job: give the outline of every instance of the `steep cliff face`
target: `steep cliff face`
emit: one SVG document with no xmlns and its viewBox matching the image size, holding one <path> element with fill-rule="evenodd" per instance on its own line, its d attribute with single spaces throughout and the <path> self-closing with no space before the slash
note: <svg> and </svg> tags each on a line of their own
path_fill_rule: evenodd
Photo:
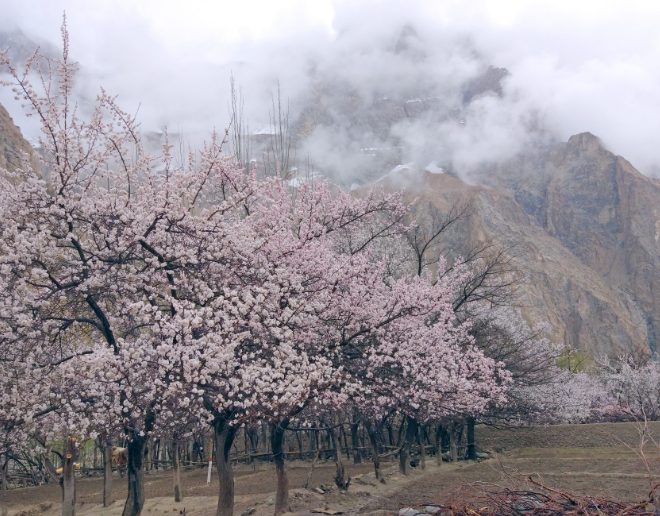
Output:
<svg viewBox="0 0 660 516">
<path fill-rule="evenodd" d="M 502 165 L 495 173 L 484 176 L 488 182 L 511 191 L 520 205 L 548 235 L 557 239 L 558 243 L 618 293 L 618 297 L 636 310 L 639 316 L 634 318 L 637 328 L 636 333 L 642 335 L 639 341 L 653 350 L 657 348 L 660 331 L 660 200 L 660 182 L 642 175 L 629 162 L 605 149 L 599 139 L 587 132 L 571 137 L 568 141 L 545 150 L 532 157 L 524 157 Z"/>
<path fill-rule="evenodd" d="M 31 145 L 24 139 L 20 129 L 15 124 L 4 107 L 0 104 L 0 167 L 9 170 L 13 170 L 21 165 L 22 157 L 22 153 L 26 152 L 33 157 Z"/>
<path fill-rule="evenodd" d="M 614 286 L 627 292 L 643 311 L 648 343 L 652 349 L 656 349 L 658 331 L 660 327 L 660 275 L 660 218 L 658 212 L 660 205 L 660 183 L 643 176 L 624 159 L 609 152 L 591 134 L 581 134 L 571 138 L 567 144 L 555 150 L 549 157 L 549 164 L 556 163 L 557 171 L 548 183 L 541 221 L 552 235 L 556 237 L 583 262 Z"/>
<path fill-rule="evenodd" d="M 446 236 L 443 245 L 459 253 L 478 242 L 491 242 L 501 249 L 507 249 L 513 264 L 521 273 L 520 294 L 524 314 L 531 321 L 546 321 L 552 326 L 552 340 L 587 350 L 595 354 L 616 353 L 646 343 L 645 315 L 633 294 L 615 284 L 585 263 L 555 236 L 550 234 L 536 219 L 525 211 L 512 192 L 500 187 L 474 186 L 447 175 L 426 173 L 409 182 L 410 195 L 419 198 L 421 203 L 430 202 L 442 212 L 447 212 L 454 203 L 472 200 L 474 208 L 473 215 L 460 223 Z"/>
</svg>

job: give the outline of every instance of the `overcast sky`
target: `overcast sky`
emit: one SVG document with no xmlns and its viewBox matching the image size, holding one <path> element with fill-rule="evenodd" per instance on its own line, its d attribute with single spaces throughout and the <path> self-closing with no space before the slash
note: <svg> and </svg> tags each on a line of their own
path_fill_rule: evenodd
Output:
<svg viewBox="0 0 660 516">
<path fill-rule="evenodd" d="M 0 0 L 0 30 L 22 29 L 26 34 L 58 44 L 62 10 L 67 12 L 73 57 L 80 62 L 83 73 L 81 91 L 89 96 L 101 85 L 119 96 L 129 110 L 140 104 L 140 118 L 147 130 L 169 125 L 194 136 L 226 125 L 228 77 L 232 71 L 244 89 L 247 115 L 253 128 L 267 120 L 270 96 L 279 78 L 284 95 L 295 102 L 307 89 L 310 67 L 365 84 L 364 93 L 386 83 L 409 84 L 419 74 L 442 81 L 476 73 L 476 61 L 506 68 L 512 73 L 505 85 L 504 101 L 482 103 L 471 113 L 473 130 L 458 135 L 448 129 L 443 133 L 459 159 L 469 165 L 470 156 L 504 158 L 519 150 L 517 144 L 524 136 L 520 122 L 538 116 L 557 139 L 566 139 L 573 134 L 587 130 L 601 137 L 611 150 L 622 155 L 647 174 L 658 175 L 660 158 L 660 1 L 656 0 L 462 0 L 393 1 L 273 0 L 209 1 L 197 0 Z M 380 52 L 405 24 L 414 26 L 428 46 L 430 58 L 417 69 L 397 67 Z M 30 126 L 20 115 L 20 109 L 3 93 L 0 100 L 29 134 Z"/>
</svg>

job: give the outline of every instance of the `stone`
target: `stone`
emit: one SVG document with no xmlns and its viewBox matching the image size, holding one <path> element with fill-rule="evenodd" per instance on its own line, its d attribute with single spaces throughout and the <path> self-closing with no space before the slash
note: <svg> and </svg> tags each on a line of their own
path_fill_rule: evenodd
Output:
<svg viewBox="0 0 660 516">
<path fill-rule="evenodd" d="M 421 512 L 415 509 L 409 507 L 407 508 L 403 508 L 399 510 L 398 515 L 399 516 L 415 516 L 419 514 L 421 514 Z"/>
<path fill-rule="evenodd" d="M 250 516 L 256 512 L 256 509 L 253 507 L 249 507 L 241 513 L 241 516 Z"/>
<path fill-rule="evenodd" d="M 370 512 L 362 513 L 361 516 L 393 516 L 393 515 L 392 511 L 385 510 L 381 509 L 377 510 L 371 511 Z"/>
</svg>

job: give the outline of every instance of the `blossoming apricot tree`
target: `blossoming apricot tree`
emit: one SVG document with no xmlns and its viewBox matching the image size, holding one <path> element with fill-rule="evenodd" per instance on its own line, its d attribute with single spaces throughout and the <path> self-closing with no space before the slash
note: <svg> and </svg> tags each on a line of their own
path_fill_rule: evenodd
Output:
<svg viewBox="0 0 660 516">
<path fill-rule="evenodd" d="M 35 53 L 22 74 L 0 53 L 0 64 L 10 72 L 12 88 L 42 124 L 40 170 L 33 170 L 27 156 L 18 172 L 0 171 L 0 402 L 1 448 L 25 444 L 35 419 L 48 417 L 47 438 L 93 437 L 119 427 L 128 441 L 128 493 L 123 516 L 138 516 L 144 505 L 144 456 L 150 436 L 180 434 L 183 420 L 205 419 L 214 428 L 220 486 L 217 516 L 233 514 L 233 477 L 228 454 L 238 427 L 260 420 L 269 422 L 278 478 L 276 514 L 289 509 L 283 438 L 290 420 L 311 404 L 325 398 L 339 404 L 349 399 L 374 412 L 396 408 L 409 419 L 409 427 L 457 411 L 477 411 L 502 398 L 507 380 L 497 364 L 474 347 L 468 334 L 469 321 L 457 321 L 452 301 L 461 272 L 431 276 L 406 273 L 382 254 L 396 254 L 408 209 L 400 195 L 373 190 L 362 197 L 351 196 L 320 180 L 293 187 L 284 177 L 262 177 L 223 154 L 224 136 L 215 134 L 200 152 L 191 152 L 184 167 L 175 167 L 167 140 L 161 156 L 151 157 L 142 150 L 137 121 L 102 89 L 88 121 L 80 116 L 72 94 L 75 67 L 68 59 L 68 35 L 63 24 L 64 58 L 54 61 Z M 32 84 L 31 69 L 39 71 L 40 89 Z"/>
</svg>

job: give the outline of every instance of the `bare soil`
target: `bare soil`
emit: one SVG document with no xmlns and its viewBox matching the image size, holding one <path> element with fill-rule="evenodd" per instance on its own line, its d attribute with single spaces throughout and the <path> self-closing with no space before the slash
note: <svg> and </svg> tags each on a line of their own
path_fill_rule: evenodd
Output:
<svg viewBox="0 0 660 516">
<path fill-rule="evenodd" d="M 632 447 L 622 444 L 618 446 L 564 447 L 547 448 L 537 446 L 504 451 L 485 461 L 437 465 L 434 458 L 428 458 L 426 471 L 415 467 L 407 478 L 399 475 L 395 462 L 384 462 L 386 485 L 375 482 L 370 461 L 360 465 L 348 464 L 347 469 L 353 480 L 348 492 L 341 492 L 333 485 L 334 463 L 322 463 L 317 465 L 311 478 L 310 489 L 301 488 L 308 477 L 310 464 L 302 462 L 289 463 L 292 511 L 307 512 L 315 508 L 329 508 L 352 514 L 386 510 L 370 516 L 387 516 L 402 507 L 431 503 L 465 503 L 479 496 L 480 491 L 509 487 L 520 488 L 525 478 L 531 474 L 546 485 L 572 493 L 609 497 L 627 501 L 639 501 L 645 499 L 649 491 L 649 477 L 643 462 Z M 171 471 L 158 471 L 147 476 L 145 515 L 180 514 L 185 506 L 187 516 L 212 516 L 216 505 L 217 477 L 214 471 L 211 485 L 206 484 L 207 469 L 185 471 L 182 476 L 185 498 L 182 503 L 174 504 Z M 253 471 L 248 465 L 235 466 L 236 516 L 249 507 L 257 509 L 253 516 L 272 516 L 275 487 L 275 473 L 271 463 L 260 464 L 261 471 Z M 60 510 L 61 492 L 59 486 L 50 485 L 0 492 L 0 507 L 8 509 L 7 516 L 56 516 Z M 80 478 L 77 484 L 78 516 L 119 516 L 126 496 L 126 480 L 116 477 L 114 482 L 116 502 L 109 508 L 101 507 L 103 481 L 99 478 Z M 650 447 L 647 452 L 657 482 L 660 478 L 660 452 Z M 326 491 L 322 494 L 313 489 L 320 486 Z"/>
<path fill-rule="evenodd" d="M 235 493 L 239 502 L 245 497 L 250 502 L 265 499 L 276 490 L 276 481 L 274 467 L 267 463 L 259 466 L 260 470 L 256 472 L 250 467 L 240 465 L 235 468 Z M 61 489 L 57 484 L 0 491 L 0 506 L 10 509 L 9 515 L 41 504 L 45 507 L 50 504 L 57 505 L 61 500 Z M 213 470 L 211 484 L 207 485 L 207 468 L 185 471 L 182 475 L 182 483 L 184 487 L 184 495 L 188 497 L 205 497 L 214 498 L 217 493 L 217 473 Z M 76 486 L 76 500 L 81 509 L 101 504 L 103 487 L 102 478 L 78 478 Z M 146 499 L 173 497 L 173 488 L 172 471 L 153 471 L 146 476 Z M 335 470 L 334 463 L 318 464 L 315 468 L 310 481 L 310 488 L 325 484 L 332 487 Z M 309 463 L 293 462 L 288 465 L 289 483 L 291 489 L 302 488 L 309 474 Z M 126 478 L 119 478 L 116 472 L 113 481 L 113 495 L 116 500 L 123 501 L 127 496 Z M 373 466 L 369 461 L 359 465 L 348 464 L 346 469 L 349 475 L 353 476 L 373 471 Z M 237 503 L 238 514 L 246 507 L 240 508 L 245 504 Z"/>
<path fill-rule="evenodd" d="M 640 501 L 646 499 L 649 492 L 649 477 L 643 462 L 631 449 L 623 446 L 603 448 L 567 448 L 557 449 L 535 448 L 507 452 L 492 459 L 478 463 L 460 462 L 456 468 L 442 468 L 411 482 L 403 489 L 392 491 L 376 504 L 369 507 L 392 510 L 407 506 L 430 503 L 447 504 L 463 504 L 478 496 L 483 491 L 508 488 L 519 489 L 525 485 L 524 479 L 530 476 L 548 486 L 569 493 L 611 498 L 626 501 Z M 660 456 L 656 450 L 650 450 L 648 455 L 653 466 L 655 478 L 660 480 Z"/>
</svg>

